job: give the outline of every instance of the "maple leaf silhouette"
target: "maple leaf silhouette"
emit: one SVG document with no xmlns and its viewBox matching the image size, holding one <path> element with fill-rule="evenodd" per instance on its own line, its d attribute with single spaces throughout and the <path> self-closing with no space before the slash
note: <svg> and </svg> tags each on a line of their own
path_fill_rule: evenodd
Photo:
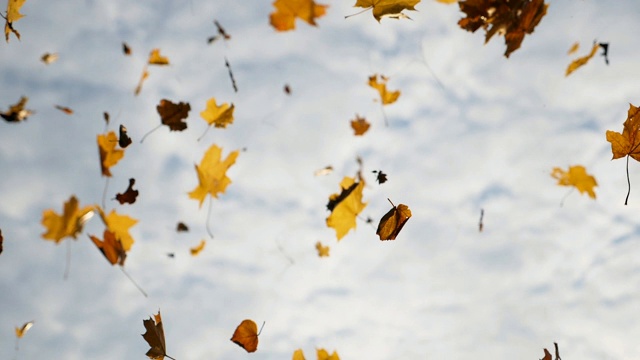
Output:
<svg viewBox="0 0 640 360">
<path fill-rule="evenodd" d="M 136 199 L 139 194 L 139 191 L 132 188 L 135 183 L 135 179 L 134 178 L 130 178 L 128 187 L 124 193 L 117 193 L 115 197 L 116 200 L 121 204 L 122 204 L 126 203 L 131 204 L 135 203 Z"/>
<path fill-rule="evenodd" d="M 370 127 L 370 123 L 367 122 L 365 118 L 356 115 L 356 118 L 350 122 L 351 126 L 354 131 L 354 135 L 357 136 L 361 136 L 365 133 L 367 132 Z"/>
<path fill-rule="evenodd" d="M 97 142 L 99 151 L 101 170 L 102 176 L 111 177 L 110 167 L 116 165 L 124 156 L 124 150 L 120 149 L 116 149 L 116 145 L 118 145 L 118 139 L 115 132 L 111 131 L 106 134 L 101 134 L 97 135 Z"/>
<path fill-rule="evenodd" d="M 628 192 L 625 201 L 625 205 L 627 205 L 630 192 L 630 186 L 628 166 L 630 157 L 640 162 L 640 115 L 639 108 L 631 104 L 630 105 L 628 112 L 627 118 L 623 124 L 623 132 L 621 133 L 609 130 L 606 131 L 606 140 L 611 143 L 611 148 L 613 155 L 612 160 L 627 156 L 626 170 L 627 172 Z"/>
<path fill-rule="evenodd" d="M 166 354 L 165 336 L 160 311 L 152 318 L 151 317 L 147 320 L 143 320 L 143 324 L 146 330 L 146 332 L 142 335 L 145 341 L 149 344 L 150 348 L 146 354 L 150 359 L 161 360 L 165 357 L 174 360 L 176 359 Z"/>
<path fill-rule="evenodd" d="M 191 108 L 189 103 L 181 102 L 176 104 L 166 99 L 162 99 L 156 109 L 161 118 L 161 123 L 169 127 L 171 131 L 182 131 L 187 128 L 186 119 Z"/>
<path fill-rule="evenodd" d="M 319 240 L 315 245 L 316 250 L 317 250 L 319 258 L 320 257 L 328 257 L 329 255 L 330 247 L 328 246 L 323 246 L 321 242 Z"/>
</svg>

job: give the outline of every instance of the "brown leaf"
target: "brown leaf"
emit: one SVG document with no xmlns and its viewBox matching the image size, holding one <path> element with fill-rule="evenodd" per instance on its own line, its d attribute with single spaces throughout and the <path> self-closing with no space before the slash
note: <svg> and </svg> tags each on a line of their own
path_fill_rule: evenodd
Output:
<svg viewBox="0 0 640 360">
<path fill-rule="evenodd" d="M 374 170 L 373 173 L 377 173 L 376 179 L 380 185 L 384 183 L 388 180 L 387 178 L 387 174 L 383 173 L 382 170 Z"/>
<path fill-rule="evenodd" d="M 9 110 L 5 112 L 0 112 L 0 116 L 8 122 L 19 122 L 27 119 L 28 117 L 33 114 L 33 111 L 24 108 L 28 100 L 28 97 L 22 96 L 19 102 L 15 104 L 10 106 Z"/>
<path fill-rule="evenodd" d="M 151 347 L 145 355 L 152 359 L 162 360 L 165 356 L 174 359 L 169 356 L 166 353 L 165 339 L 162 321 L 160 311 L 157 312 L 159 313 L 152 318 L 151 317 L 147 320 L 143 320 L 143 324 L 147 331 L 142 336 L 149 345 Z"/>
<path fill-rule="evenodd" d="M 552 355 L 546 348 L 542 349 L 544 350 L 544 357 L 541 359 L 539 360 L 552 360 Z"/>
<path fill-rule="evenodd" d="M 105 230 L 103 236 L 104 240 L 101 240 L 93 235 L 89 235 L 90 238 L 109 262 L 113 265 L 117 264 L 123 267 L 126 257 L 126 253 L 121 242 L 117 239 L 115 234 L 109 230 Z"/>
<path fill-rule="evenodd" d="M 408 220 L 412 215 L 410 209 L 405 204 L 400 204 L 396 206 L 392 203 L 393 208 L 384 215 L 380 221 L 376 234 L 380 236 L 380 240 L 394 240 Z"/>
<path fill-rule="evenodd" d="M 0 228 L 0 254 L 2 253 L 3 249 L 3 240 L 4 240 L 2 235 L 2 231 Z"/>
<path fill-rule="evenodd" d="M 105 111 L 104 113 L 103 111 L 103 117 L 106 123 L 106 125 L 108 125 L 110 120 L 110 118 L 109 113 Z"/>
<path fill-rule="evenodd" d="M 210 44 L 217 40 L 221 38 L 225 40 L 229 40 L 232 38 L 231 37 L 220 24 L 217 20 L 214 20 L 214 25 L 215 25 L 217 29 L 218 35 L 212 36 L 208 38 L 208 43 Z"/>
<path fill-rule="evenodd" d="M 126 42 L 124 42 L 122 43 L 123 53 L 126 55 L 131 55 L 132 53 L 131 49 Z"/>
<path fill-rule="evenodd" d="M 125 126 L 121 124 L 119 127 L 119 138 L 118 143 L 120 147 L 124 149 L 125 148 L 131 144 L 132 142 L 131 138 L 128 136 L 126 127 Z"/>
<path fill-rule="evenodd" d="M 55 108 L 63 112 L 68 115 L 72 115 L 74 112 L 71 108 L 59 105 L 55 105 Z"/>
<path fill-rule="evenodd" d="M 176 104 L 166 99 L 162 99 L 156 108 L 161 118 L 162 124 L 168 126 L 171 131 L 184 131 L 187 127 L 186 119 L 191 108 L 189 103 L 181 102 Z"/>
<path fill-rule="evenodd" d="M 291 95 L 291 89 L 289 85 L 287 84 L 285 84 L 283 89 L 285 93 L 285 94 L 290 95 Z"/>
<path fill-rule="evenodd" d="M 139 191 L 132 188 L 135 183 L 135 179 L 130 177 L 129 181 L 129 185 L 125 192 L 123 194 L 119 193 L 118 193 L 115 198 L 120 204 L 122 204 L 126 203 L 131 204 L 135 203 L 137 196 L 139 195 Z"/>
<path fill-rule="evenodd" d="M 370 123 L 367 122 L 365 118 L 361 117 L 358 115 L 356 115 L 356 118 L 350 122 L 351 126 L 354 131 L 354 135 L 357 136 L 361 136 L 367 132 L 370 127 Z"/>
<path fill-rule="evenodd" d="M 257 351 L 258 341 L 258 335 L 259 335 L 256 323 L 253 321 L 248 319 L 244 319 L 241 323 L 236 329 L 233 334 L 230 340 L 232 341 L 250 353 Z"/>
<path fill-rule="evenodd" d="M 176 231 L 179 232 L 187 232 L 189 230 L 187 225 L 185 223 L 181 222 L 180 221 L 177 225 Z"/>
</svg>

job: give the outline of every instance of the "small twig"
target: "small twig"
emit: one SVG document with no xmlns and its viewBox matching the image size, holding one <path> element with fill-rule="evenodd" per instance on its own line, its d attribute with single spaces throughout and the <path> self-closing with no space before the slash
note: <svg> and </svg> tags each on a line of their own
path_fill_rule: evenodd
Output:
<svg viewBox="0 0 640 360">
<path fill-rule="evenodd" d="M 626 171 L 628 186 L 628 191 L 627 196 L 626 196 L 624 205 L 627 205 L 628 203 L 628 199 L 630 195 L 630 185 L 629 168 L 628 170 L 629 164 L 629 155 L 627 155 L 626 162 Z"/>
<path fill-rule="evenodd" d="M 148 297 L 147 293 L 140 287 L 126 271 L 123 266 L 120 266 L 120 268 L 123 273 L 142 294 L 146 297 Z"/>
<path fill-rule="evenodd" d="M 354 14 L 349 15 L 345 16 L 345 19 L 358 15 L 369 10 L 373 8 L 373 6 L 366 8 L 363 10 L 361 10 L 361 11 Z"/>
<path fill-rule="evenodd" d="M 480 214 L 479 225 L 478 223 L 479 231 L 480 232 L 484 231 L 483 230 L 484 224 L 483 226 L 484 209 L 481 208 Z"/>
<path fill-rule="evenodd" d="M 555 353 L 556 359 L 554 360 L 561 360 L 559 353 L 559 350 L 558 345 L 555 341 L 554 343 L 555 349 Z"/>
<path fill-rule="evenodd" d="M 236 92 L 237 94 L 238 90 L 237 85 L 229 63 L 226 57 L 225 58 L 225 65 L 228 69 L 228 71 L 232 84 L 235 93 Z"/>
<path fill-rule="evenodd" d="M 388 119 L 386 113 L 384 109 L 384 103 L 383 105 L 381 101 L 381 110 L 383 117 L 385 126 L 387 127 L 389 126 Z"/>
<path fill-rule="evenodd" d="M 203 133 L 198 139 L 197 137 L 197 141 L 200 141 L 206 134 L 211 127 L 212 126 L 207 126 L 206 130 Z"/>
</svg>

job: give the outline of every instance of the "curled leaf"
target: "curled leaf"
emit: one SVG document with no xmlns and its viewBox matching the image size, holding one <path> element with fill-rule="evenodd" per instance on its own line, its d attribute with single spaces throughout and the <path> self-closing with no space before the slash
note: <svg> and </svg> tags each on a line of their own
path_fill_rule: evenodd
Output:
<svg viewBox="0 0 640 360">
<path fill-rule="evenodd" d="M 341 189 L 341 193 L 331 194 L 326 208 L 332 212 L 326 219 L 327 226 L 333 228 L 336 232 L 336 236 L 338 240 L 345 236 L 350 230 L 356 228 L 356 218 L 361 211 L 365 208 L 367 204 L 362 202 L 362 193 L 365 183 L 362 181 L 356 182 L 354 178 L 344 177 L 340 185 Z"/>
<path fill-rule="evenodd" d="M 101 240 L 95 236 L 89 235 L 90 238 L 109 262 L 113 265 L 117 264 L 123 267 L 126 257 L 126 253 L 123 247 L 121 242 L 117 239 L 114 233 L 108 230 L 105 230 L 103 236 L 104 240 Z"/>
<path fill-rule="evenodd" d="M 20 327 L 15 327 L 15 333 L 17 338 L 22 338 L 33 325 L 34 323 L 34 321 L 31 321 L 27 322 Z"/>
<path fill-rule="evenodd" d="M 595 43 L 593 45 L 590 53 L 571 62 L 567 68 L 566 71 L 565 76 L 569 76 L 569 75 L 580 67 L 586 64 L 596 53 L 599 47 L 599 44 Z"/>
<path fill-rule="evenodd" d="M 8 0 L 7 5 L 6 16 L 4 16 L 5 20 L 5 35 L 6 41 L 8 44 L 10 33 L 13 32 L 20 41 L 20 35 L 18 31 L 13 28 L 13 23 L 21 19 L 24 15 L 19 12 L 21 7 L 23 6 L 26 0 Z"/>
<path fill-rule="evenodd" d="M 57 61 L 58 57 L 59 57 L 57 53 L 46 53 L 41 56 L 41 61 L 45 63 L 47 65 Z"/>
<path fill-rule="evenodd" d="M 395 239 L 412 214 L 408 206 L 401 204 L 397 206 L 392 204 L 393 208 L 386 213 L 382 218 L 379 223 L 376 233 L 379 236 L 380 240 L 395 240 Z"/>
<path fill-rule="evenodd" d="M 129 251 L 134 241 L 128 229 L 137 224 L 138 220 L 132 218 L 126 215 L 119 215 L 114 209 L 107 216 L 99 206 L 94 207 L 98 212 L 103 222 L 109 231 L 111 231 L 121 243 L 124 251 Z"/>
<path fill-rule="evenodd" d="M 178 232 L 187 232 L 189 230 L 188 226 L 184 223 L 183 222 L 179 222 L 177 225 L 176 230 Z"/>
<path fill-rule="evenodd" d="M 117 193 L 115 197 L 116 200 L 121 204 L 122 204 L 126 203 L 131 204 L 135 203 L 136 199 L 139 194 L 139 191 L 132 188 L 135 183 L 135 179 L 134 178 L 130 178 L 128 187 L 124 193 Z"/>
<path fill-rule="evenodd" d="M 204 248 L 206 244 L 206 242 L 205 240 L 201 240 L 199 244 L 197 246 L 190 248 L 190 252 L 192 256 L 197 256 Z"/>
<path fill-rule="evenodd" d="M 372 8 L 372 13 L 375 19 L 380 22 L 381 18 L 386 17 L 394 18 L 398 19 L 403 18 L 410 18 L 401 12 L 404 10 L 409 10 L 416 11 L 415 6 L 422 0 L 357 0 L 354 7 L 361 7 L 367 9 Z"/>
<path fill-rule="evenodd" d="M 72 115 L 74 112 L 71 108 L 64 106 L 59 105 L 55 105 L 55 108 L 63 112 L 68 115 Z"/>
<path fill-rule="evenodd" d="M 119 134 L 118 143 L 120 147 L 124 149 L 125 148 L 131 144 L 132 142 L 131 138 L 130 138 L 127 133 L 127 129 L 122 123 L 119 127 Z"/>
</svg>

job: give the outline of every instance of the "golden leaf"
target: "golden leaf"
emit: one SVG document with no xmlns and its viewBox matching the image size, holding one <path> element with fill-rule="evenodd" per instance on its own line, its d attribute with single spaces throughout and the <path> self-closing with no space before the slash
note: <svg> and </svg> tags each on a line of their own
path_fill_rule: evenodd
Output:
<svg viewBox="0 0 640 360">
<path fill-rule="evenodd" d="M 188 194 L 190 198 L 198 200 L 200 208 L 207 194 L 217 199 L 219 193 L 223 193 L 232 180 L 226 175 L 226 171 L 234 164 L 236 159 L 239 154 L 238 150 L 232 151 L 223 162 L 221 159 L 222 149 L 216 145 L 212 145 L 205 153 L 199 165 L 195 166 L 198 177 L 199 184 L 195 189 Z"/>
<path fill-rule="evenodd" d="M 97 135 L 97 142 L 99 150 L 101 170 L 102 176 L 111 177 L 110 167 L 116 165 L 124 156 L 124 150 L 120 149 L 116 149 L 116 145 L 118 145 L 118 138 L 114 131 L 110 131 L 109 133 Z"/>
<path fill-rule="evenodd" d="M 125 252 L 129 251 L 134 241 L 129 232 L 129 228 L 137 224 L 138 220 L 132 218 L 126 215 L 118 215 L 114 209 L 107 216 L 99 205 L 95 207 L 107 229 L 112 232 L 119 241 L 120 241 Z"/>
<path fill-rule="evenodd" d="M 278 31 L 286 31 L 295 29 L 295 19 L 296 17 L 308 23 L 309 25 L 316 26 L 315 19 L 325 15 L 326 11 L 327 5 L 317 4 L 312 0 L 274 0 L 273 6 L 277 9 L 272 13 L 270 15 L 270 24 Z"/>
<path fill-rule="evenodd" d="M 22 325 L 22 327 L 15 327 L 15 331 L 17 339 L 18 338 L 22 338 L 31 327 L 33 326 L 34 322 L 35 321 L 29 321 Z"/>
<path fill-rule="evenodd" d="M 306 360 L 303 353 L 302 349 L 298 349 L 294 351 L 292 358 L 292 360 Z"/>
<path fill-rule="evenodd" d="M 201 111 L 200 115 L 209 125 L 213 125 L 218 128 L 226 128 L 226 126 L 233 123 L 234 119 L 233 115 L 234 109 L 234 105 L 232 104 L 224 103 L 219 106 L 217 106 L 215 98 L 210 98 L 207 102 L 205 110 Z"/>
<path fill-rule="evenodd" d="M 354 135 L 357 136 L 362 136 L 363 134 L 367 132 L 370 127 L 370 123 L 367 122 L 365 118 L 364 118 L 357 115 L 355 119 L 351 121 L 351 126 L 354 131 Z"/>
<path fill-rule="evenodd" d="M 356 216 L 365 208 L 367 204 L 362 202 L 362 193 L 365 184 L 364 181 L 355 182 L 355 179 L 345 176 L 340 184 L 342 190 L 341 193 L 332 194 L 329 198 L 329 202 L 326 207 L 332 212 L 326 219 L 327 226 L 335 229 L 338 241 L 347 234 L 351 229 L 356 228 Z"/>
<path fill-rule="evenodd" d="M 590 53 L 587 55 L 579 58 L 575 60 L 570 63 L 566 70 L 565 76 L 569 76 L 572 72 L 576 70 L 580 67 L 586 64 L 596 53 L 599 47 L 599 43 L 594 43 Z"/>
<path fill-rule="evenodd" d="M 20 39 L 20 35 L 18 31 L 13 28 L 13 23 L 21 19 L 24 15 L 19 12 L 21 7 L 23 6 L 26 0 L 8 0 L 6 13 L 5 20 L 5 34 L 6 42 L 9 42 L 9 38 L 11 31 L 15 34 L 18 39 Z"/>
<path fill-rule="evenodd" d="M 330 248 L 329 246 L 323 246 L 321 242 L 319 241 L 318 241 L 315 246 L 318 252 L 318 256 L 321 257 L 328 257 Z"/>
<path fill-rule="evenodd" d="M 53 240 L 56 244 L 66 237 L 71 237 L 75 239 L 82 230 L 84 224 L 90 219 L 93 214 L 93 206 L 86 206 L 80 209 L 78 200 L 75 196 L 71 196 L 69 200 L 64 203 L 63 213 L 59 215 L 51 209 L 43 211 L 41 223 L 46 228 L 46 232 L 41 235 L 45 240 Z"/>
<path fill-rule="evenodd" d="M 169 65 L 169 61 L 168 57 L 162 56 L 160 53 L 160 49 L 155 48 L 151 51 L 149 56 L 148 63 L 150 65 Z"/>
<path fill-rule="evenodd" d="M 404 10 L 411 10 L 415 11 L 415 6 L 422 0 L 357 0 L 354 7 L 361 7 L 367 9 L 371 7 L 374 18 L 379 22 L 382 17 L 401 18 L 410 18 L 401 12 Z"/>
<path fill-rule="evenodd" d="M 586 192 L 592 199 L 597 198 L 593 188 L 598 185 L 595 178 L 587 173 L 585 167 L 580 165 L 569 166 L 569 168 L 567 172 L 558 167 L 554 167 L 551 173 L 552 177 L 558 180 L 558 185 L 565 186 L 573 186 L 578 189 L 581 194 Z"/>
<path fill-rule="evenodd" d="M 118 264 L 123 267 L 126 257 L 126 253 L 123 247 L 121 242 L 116 237 L 114 233 L 106 229 L 103 236 L 105 240 L 101 240 L 93 235 L 89 235 L 90 238 L 109 262 L 113 265 Z"/>
<path fill-rule="evenodd" d="M 340 360 L 340 359 L 336 351 L 334 351 L 330 356 L 329 354 L 326 350 L 321 348 L 322 349 L 317 349 L 317 359 L 320 360 Z"/>
<path fill-rule="evenodd" d="M 574 53 L 578 50 L 580 46 L 579 47 L 579 42 L 575 42 L 570 48 L 567 53 L 567 55 L 570 55 Z"/>
<path fill-rule="evenodd" d="M 386 85 L 388 78 L 383 75 L 380 75 L 380 83 L 378 80 L 378 74 L 375 74 L 371 76 L 370 75 L 368 84 L 379 92 L 382 104 L 385 105 L 394 103 L 400 95 L 400 91 L 387 91 Z"/>
<path fill-rule="evenodd" d="M 623 125 L 623 130 L 622 134 L 611 130 L 607 130 L 606 135 L 607 141 L 611 143 L 611 147 L 613 155 L 613 159 L 617 159 L 628 155 L 640 162 L 640 117 L 639 108 L 631 104 L 628 111 L 628 116 Z"/>
<path fill-rule="evenodd" d="M 204 248 L 206 244 L 206 242 L 205 240 L 201 240 L 199 244 L 200 245 L 190 248 L 190 252 L 192 256 L 197 256 Z"/>
<path fill-rule="evenodd" d="M 41 60 L 43 62 L 47 65 L 57 61 L 58 57 L 59 57 L 57 53 L 46 53 L 42 55 Z"/>
</svg>

